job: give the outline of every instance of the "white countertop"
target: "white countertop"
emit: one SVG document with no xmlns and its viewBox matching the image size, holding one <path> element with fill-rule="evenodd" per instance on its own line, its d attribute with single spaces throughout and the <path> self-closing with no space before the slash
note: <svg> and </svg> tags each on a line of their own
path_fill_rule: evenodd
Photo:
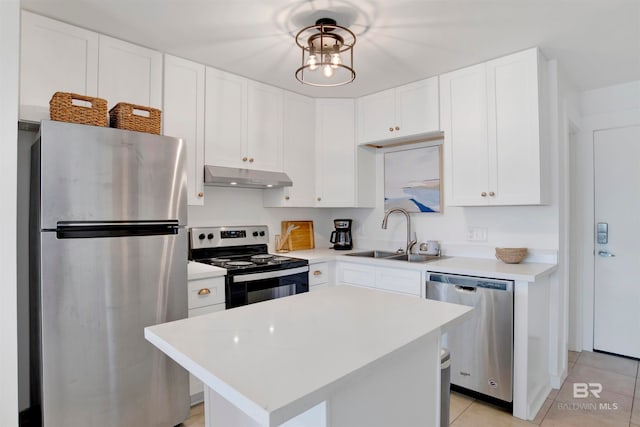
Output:
<svg viewBox="0 0 640 427">
<path fill-rule="evenodd" d="M 335 260 L 336 255 L 344 254 L 342 253 L 347 252 L 352 252 L 350 251 L 337 251 L 333 249 L 325 248 L 317 248 L 313 249 L 307 250 L 302 250 L 292 251 L 288 253 L 282 255 L 287 255 L 293 257 L 305 259 L 309 260 L 310 263 L 315 263 L 322 262 L 331 261 Z"/>
<path fill-rule="evenodd" d="M 426 263 L 426 270 L 432 272 L 436 272 L 468 275 L 510 280 L 518 280 L 530 282 L 534 282 L 540 277 L 551 274 L 557 269 L 557 264 L 531 263 L 507 264 L 501 261 L 495 259 L 452 257 Z"/>
<path fill-rule="evenodd" d="M 224 276 L 226 273 L 226 269 L 214 266 L 193 261 L 188 261 L 188 280 L 205 279 L 207 278 Z"/>
<path fill-rule="evenodd" d="M 387 355 L 444 326 L 463 321 L 471 309 L 467 307 L 350 286 L 335 286 L 309 293 L 305 293 L 145 328 L 145 337 L 210 387 L 246 413 L 262 419 L 277 411 L 292 411 L 300 400 L 311 395 L 320 399 L 332 386 L 352 373 L 368 366 Z"/>
<path fill-rule="evenodd" d="M 508 264 L 498 260 L 489 258 L 453 257 L 446 256 L 439 260 L 427 262 L 410 262 L 394 260 L 386 260 L 382 258 L 375 258 L 348 256 L 347 253 L 364 251 L 367 249 L 354 249 L 350 251 L 336 251 L 332 249 L 316 249 L 310 250 L 289 252 L 289 256 L 308 259 L 310 263 L 325 262 L 334 260 L 415 270 L 467 275 L 512 280 L 520 280 L 534 283 L 538 278 L 553 273 L 557 268 L 557 264 L 543 263 L 530 263 Z"/>
</svg>

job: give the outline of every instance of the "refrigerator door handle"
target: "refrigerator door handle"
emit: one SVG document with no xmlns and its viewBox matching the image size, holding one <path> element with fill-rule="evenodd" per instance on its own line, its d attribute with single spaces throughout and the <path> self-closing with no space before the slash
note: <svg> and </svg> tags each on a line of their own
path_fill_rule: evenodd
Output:
<svg viewBox="0 0 640 427">
<path fill-rule="evenodd" d="M 116 221 L 108 222 L 100 221 L 92 222 L 88 221 L 76 222 L 69 222 L 61 221 L 57 223 L 56 232 L 57 239 L 95 238 L 106 237 L 120 237 L 139 236 L 168 235 L 177 234 L 180 227 L 177 220 L 170 220 L 168 221 L 138 221 L 128 222 Z"/>
</svg>

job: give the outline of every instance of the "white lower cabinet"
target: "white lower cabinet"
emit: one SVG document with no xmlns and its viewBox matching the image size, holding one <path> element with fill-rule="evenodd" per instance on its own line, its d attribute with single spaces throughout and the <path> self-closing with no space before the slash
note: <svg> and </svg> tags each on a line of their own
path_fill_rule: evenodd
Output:
<svg viewBox="0 0 640 427">
<path fill-rule="evenodd" d="M 225 283 L 224 276 L 192 280 L 188 280 L 188 318 L 220 311 L 225 310 Z M 203 385 L 201 381 L 190 375 L 189 388 L 191 399 L 191 403 L 194 404 L 203 401 Z"/>
<path fill-rule="evenodd" d="M 376 267 L 375 272 L 375 278 L 376 288 L 387 291 L 404 294 L 408 294 L 417 296 L 421 296 L 421 290 L 423 286 L 422 275 L 421 271 L 389 268 Z"/>
<path fill-rule="evenodd" d="M 325 287 L 329 286 L 330 266 L 330 262 L 321 262 L 319 263 L 310 263 L 309 268 L 309 290 L 312 291 Z"/>
<path fill-rule="evenodd" d="M 423 281 L 422 271 L 389 267 L 375 266 L 368 264 L 338 262 L 336 266 L 336 284 L 342 284 L 360 286 L 402 294 L 420 297 L 422 293 Z"/>
</svg>

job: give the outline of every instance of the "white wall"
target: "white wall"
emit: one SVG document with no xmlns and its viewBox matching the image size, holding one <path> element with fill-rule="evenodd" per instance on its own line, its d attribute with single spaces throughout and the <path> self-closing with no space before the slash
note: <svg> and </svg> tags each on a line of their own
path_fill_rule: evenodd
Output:
<svg viewBox="0 0 640 427">
<path fill-rule="evenodd" d="M 189 206 L 188 213 L 188 223 L 190 227 L 200 226 L 249 225 L 260 225 L 265 224 L 269 226 L 270 236 L 270 244 L 273 244 L 273 235 L 280 234 L 281 226 L 280 222 L 284 220 L 314 220 L 314 226 L 316 247 L 329 247 L 330 232 L 333 228 L 333 217 L 330 209 L 292 208 L 263 208 L 262 192 L 268 190 L 216 187 L 205 186 L 205 206 Z"/>
<path fill-rule="evenodd" d="M 20 0 L 0 0 L 0 140 L 2 144 L 2 154 L 0 158 L 0 199 L 4 205 L 0 213 L 0 221 L 3 225 L 3 234 L 0 240 L 0 269 L 2 273 L 2 283 L 0 287 L 0 325 L 2 348 L 0 354 L 0 426 L 16 426 L 18 422 L 17 350 L 16 274 L 16 227 L 17 141 L 18 102 L 19 72 L 19 32 Z"/>
<path fill-rule="evenodd" d="M 412 230 L 416 232 L 418 241 L 437 240 L 441 242 L 444 253 L 451 255 L 482 257 L 494 257 L 494 247 L 527 247 L 539 256 L 554 261 L 558 247 L 558 229 L 559 225 L 557 188 L 553 187 L 551 205 L 539 206 L 507 206 L 465 207 L 445 206 L 441 214 L 425 213 L 411 213 Z M 393 215 L 389 218 L 387 231 L 380 228 L 384 213 L 384 150 L 379 150 L 376 154 L 376 175 L 370 179 L 376 179 L 376 207 L 372 209 L 335 209 L 336 215 L 354 219 L 354 241 L 357 246 L 365 248 L 394 249 L 404 248 L 406 239 L 406 224 L 402 215 Z M 467 240 L 467 227 L 482 227 L 487 229 L 487 242 L 472 242 Z M 551 182 L 557 182 L 558 177 L 557 156 L 551 158 Z"/>
<path fill-rule="evenodd" d="M 577 307 L 570 319 L 577 324 L 576 329 L 582 332 L 582 342 L 573 343 L 585 350 L 593 350 L 593 334 L 594 250 L 594 225 L 593 170 L 593 133 L 599 130 L 640 124 L 640 80 L 581 93 L 580 104 L 582 116 L 582 126 L 577 136 L 572 159 L 576 169 L 571 179 L 578 184 L 574 191 L 575 214 L 572 218 L 576 224 L 576 231 L 572 235 L 572 245 L 579 250 L 575 254 L 577 259 L 574 265 L 576 269 L 575 276 L 576 281 L 574 286 L 577 293 L 582 296 L 582 305 Z"/>
</svg>

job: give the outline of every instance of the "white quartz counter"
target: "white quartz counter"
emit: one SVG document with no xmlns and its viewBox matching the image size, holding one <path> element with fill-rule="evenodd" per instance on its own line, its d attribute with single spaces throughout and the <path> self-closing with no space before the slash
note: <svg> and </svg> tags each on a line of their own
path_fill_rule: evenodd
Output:
<svg viewBox="0 0 640 427">
<path fill-rule="evenodd" d="M 289 252 L 290 256 L 307 259 L 310 263 L 332 261 L 340 261 L 416 270 L 486 277 L 510 280 L 520 280 L 534 283 L 538 278 L 553 273 L 557 268 L 557 264 L 536 263 L 507 264 L 496 259 L 463 257 L 452 257 L 446 256 L 439 260 L 427 262 L 410 262 L 394 260 L 386 260 L 382 258 L 374 258 L 351 256 L 346 254 L 364 251 L 366 249 L 354 249 L 350 251 L 337 251 L 330 249 L 316 249 L 312 250 Z"/>
<path fill-rule="evenodd" d="M 193 261 L 188 261 L 188 280 L 205 279 L 207 278 L 224 276 L 226 273 L 226 269 L 214 266 Z"/>
<path fill-rule="evenodd" d="M 283 420 L 308 408 L 310 400 L 315 404 L 327 399 L 326 395 L 339 383 L 358 371 L 368 367 L 430 334 L 439 334 L 442 327 L 464 321 L 471 309 L 467 307 L 350 286 L 335 286 L 316 291 L 145 328 L 146 338 L 227 400 L 263 425 L 271 425 L 274 419 Z M 435 358 L 432 373 L 438 372 Z"/>
<path fill-rule="evenodd" d="M 534 282 L 541 277 L 553 273 L 557 268 L 557 264 L 531 263 L 507 264 L 501 261 L 493 259 L 454 257 L 449 257 L 439 260 L 430 262 L 426 264 L 426 271 L 435 272 L 468 275 L 509 280 L 520 280 L 528 282 Z"/>
<path fill-rule="evenodd" d="M 284 255 L 287 255 L 298 258 L 307 259 L 310 263 L 314 263 L 331 261 L 335 260 L 336 255 L 342 254 L 346 252 L 354 252 L 358 250 L 348 251 L 337 251 L 333 249 L 325 248 L 316 248 L 309 250 L 304 250 L 292 251 Z"/>
</svg>

